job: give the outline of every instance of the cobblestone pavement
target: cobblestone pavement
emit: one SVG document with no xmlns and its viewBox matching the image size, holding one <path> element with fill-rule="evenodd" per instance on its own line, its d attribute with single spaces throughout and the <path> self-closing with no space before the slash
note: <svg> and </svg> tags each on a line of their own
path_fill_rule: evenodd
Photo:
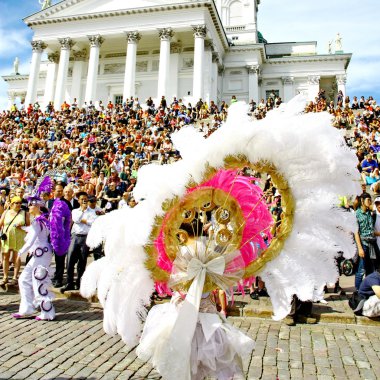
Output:
<svg viewBox="0 0 380 380">
<path fill-rule="evenodd" d="M 37 322 L 33 320 L 13 320 L 10 315 L 18 309 L 19 295 L 3 293 L 0 296 L 0 379 L 63 379 L 109 380 L 114 379 L 159 379 L 160 377 L 149 365 L 136 358 L 135 351 L 126 347 L 118 337 L 109 337 L 102 331 L 102 311 L 99 305 L 62 299 L 56 301 L 57 319 L 53 322 Z M 247 379 L 263 379 L 274 380 L 297 379 L 319 380 L 338 379 L 380 379 L 380 327 L 336 324 L 300 325 L 289 327 L 282 323 L 266 319 L 231 317 L 229 321 L 256 340 L 256 349 L 244 364 Z"/>
</svg>

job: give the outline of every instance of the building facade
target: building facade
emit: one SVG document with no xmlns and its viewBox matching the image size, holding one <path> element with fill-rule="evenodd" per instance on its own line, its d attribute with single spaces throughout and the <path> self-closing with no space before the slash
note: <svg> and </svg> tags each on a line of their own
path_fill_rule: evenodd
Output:
<svg viewBox="0 0 380 380">
<path fill-rule="evenodd" d="M 80 106 L 84 101 L 121 102 L 132 96 L 138 97 L 142 103 L 150 96 L 159 99 L 163 96 L 169 99 L 175 97 L 194 102 L 201 98 L 205 100 L 229 100 L 233 94 L 241 100 L 258 102 L 273 92 L 286 101 L 301 92 L 314 99 L 320 88 L 324 88 L 328 96 L 333 99 L 339 89 L 345 93 L 346 71 L 352 55 L 339 51 L 332 54 L 318 55 L 316 42 L 279 43 L 268 43 L 258 30 L 256 21 L 261 0 L 106 0 L 64 0 L 24 19 L 25 23 L 34 31 L 30 71 L 28 75 L 16 73 L 2 77 L 9 85 L 8 93 L 10 106 L 18 99 L 26 104 L 37 102 L 44 106 L 52 101 L 57 108 L 65 101 L 72 103 L 75 99 Z"/>
</svg>

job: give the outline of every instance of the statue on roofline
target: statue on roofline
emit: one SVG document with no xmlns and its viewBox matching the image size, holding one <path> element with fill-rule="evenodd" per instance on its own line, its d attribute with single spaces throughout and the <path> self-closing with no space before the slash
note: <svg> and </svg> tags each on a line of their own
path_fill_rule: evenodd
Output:
<svg viewBox="0 0 380 380">
<path fill-rule="evenodd" d="M 39 0 L 39 4 L 42 6 L 41 9 L 42 10 L 43 10 L 51 6 L 52 4 L 51 5 L 51 0 Z"/>
<path fill-rule="evenodd" d="M 14 74 L 18 75 L 19 73 L 19 59 L 20 58 L 16 57 L 13 63 L 14 69 Z"/>
<path fill-rule="evenodd" d="M 328 54 L 332 54 L 332 47 L 333 41 L 329 41 L 328 44 Z"/>
<path fill-rule="evenodd" d="M 342 36 L 341 38 L 340 33 L 337 33 L 337 35 L 335 41 L 335 50 L 338 51 L 342 51 Z"/>
</svg>

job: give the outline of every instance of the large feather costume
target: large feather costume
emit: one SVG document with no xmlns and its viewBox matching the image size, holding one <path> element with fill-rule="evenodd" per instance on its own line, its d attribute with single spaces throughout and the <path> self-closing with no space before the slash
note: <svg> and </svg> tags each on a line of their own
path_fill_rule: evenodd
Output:
<svg viewBox="0 0 380 380">
<path fill-rule="evenodd" d="M 147 306 L 158 279 L 150 265 L 146 265 L 148 258 L 146 247 L 152 243 L 152 232 L 166 217 L 168 200 L 181 199 L 188 193 L 189 183 L 202 184 L 210 170 L 233 169 L 249 166 L 270 173 L 283 197 L 286 210 L 283 231 L 273 239 L 267 250 L 247 267 L 245 278 L 259 274 L 265 282 L 272 302 L 275 319 L 282 319 L 289 313 L 292 296 L 296 294 L 301 300 L 310 300 L 316 287 L 335 281 L 338 275 L 334 261 L 337 251 L 343 251 L 346 258 L 354 256 L 355 248 L 351 233 L 357 229 L 355 216 L 336 207 L 339 195 L 356 195 L 360 193 L 359 175 L 356 169 L 357 161 L 355 154 L 346 145 L 339 131 L 331 126 L 331 116 L 326 113 L 303 114 L 306 102 L 302 95 L 270 112 L 264 120 L 254 121 L 247 116 L 247 106 L 239 102 L 230 106 L 227 122 L 206 140 L 193 127 L 185 128 L 172 136 L 176 148 L 181 152 L 182 160 L 170 165 L 147 165 L 140 169 L 134 195 L 136 199 L 144 199 L 135 208 L 118 210 L 97 219 L 88 236 L 87 243 L 93 247 L 105 242 L 105 257 L 89 266 L 82 279 L 81 292 L 86 298 L 97 292 L 104 309 L 104 327 L 107 333 L 121 335 L 126 344 L 132 346 L 138 343 Z"/>
</svg>

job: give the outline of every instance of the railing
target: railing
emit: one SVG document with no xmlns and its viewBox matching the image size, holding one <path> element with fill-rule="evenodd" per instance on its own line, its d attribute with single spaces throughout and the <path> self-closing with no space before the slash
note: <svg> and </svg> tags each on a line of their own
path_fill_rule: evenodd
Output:
<svg viewBox="0 0 380 380">
<path fill-rule="evenodd" d="M 247 28 L 246 27 L 245 25 L 241 25 L 239 26 L 227 26 L 226 29 L 227 32 L 238 32 L 243 31 Z"/>
</svg>

